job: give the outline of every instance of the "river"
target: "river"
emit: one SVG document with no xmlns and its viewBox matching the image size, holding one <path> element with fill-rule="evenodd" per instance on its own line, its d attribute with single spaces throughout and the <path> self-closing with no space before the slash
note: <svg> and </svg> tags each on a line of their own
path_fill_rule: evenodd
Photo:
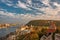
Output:
<svg viewBox="0 0 60 40">
<path fill-rule="evenodd" d="M 13 32 L 20 26 L 12 26 L 8 28 L 4 28 L 0 29 L 0 37 L 1 37 L 5 36 L 11 32 Z"/>
</svg>

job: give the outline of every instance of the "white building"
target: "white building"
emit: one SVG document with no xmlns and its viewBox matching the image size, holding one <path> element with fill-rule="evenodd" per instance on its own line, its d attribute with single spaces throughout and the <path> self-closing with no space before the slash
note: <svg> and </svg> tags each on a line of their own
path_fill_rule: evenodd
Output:
<svg viewBox="0 0 60 40">
<path fill-rule="evenodd" d="M 55 40 L 60 40 L 60 34 L 55 34 Z"/>
<path fill-rule="evenodd" d="M 49 35 L 48 37 L 44 35 L 42 36 L 40 40 L 52 40 L 52 36 L 53 34 Z"/>
</svg>

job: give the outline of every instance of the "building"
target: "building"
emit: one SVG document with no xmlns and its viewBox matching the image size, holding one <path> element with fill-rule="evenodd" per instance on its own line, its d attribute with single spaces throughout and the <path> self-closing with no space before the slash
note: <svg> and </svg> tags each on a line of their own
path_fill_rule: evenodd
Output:
<svg viewBox="0 0 60 40">
<path fill-rule="evenodd" d="M 42 36 L 40 40 L 53 40 L 52 37 L 53 34 L 49 35 L 48 37 L 44 35 Z"/>
<path fill-rule="evenodd" d="M 60 40 L 60 34 L 55 34 L 55 40 Z"/>
</svg>

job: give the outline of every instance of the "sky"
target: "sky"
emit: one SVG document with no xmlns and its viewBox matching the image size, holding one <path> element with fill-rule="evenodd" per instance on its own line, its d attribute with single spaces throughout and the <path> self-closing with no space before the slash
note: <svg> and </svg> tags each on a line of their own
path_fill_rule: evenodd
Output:
<svg viewBox="0 0 60 40">
<path fill-rule="evenodd" d="M 30 21 L 31 20 L 41 20 L 39 19 L 48 20 L 60 20 L 60 0 L 0 0 L 0 23 L 25 23 Z"/>
</svg>

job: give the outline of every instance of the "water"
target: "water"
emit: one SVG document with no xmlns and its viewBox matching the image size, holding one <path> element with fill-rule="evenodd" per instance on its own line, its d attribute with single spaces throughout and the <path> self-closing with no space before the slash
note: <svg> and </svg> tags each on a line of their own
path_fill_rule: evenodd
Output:
<svg viewBox="0 0 60 40">
<path fill-rule="evenodd" d="M 14 32 L 19 26 L 12 26 L 8 28 L 4 28 L 0 29 L 0 37 L 2 37 L 10 33 L 10 32 Z"/>
</svg>

